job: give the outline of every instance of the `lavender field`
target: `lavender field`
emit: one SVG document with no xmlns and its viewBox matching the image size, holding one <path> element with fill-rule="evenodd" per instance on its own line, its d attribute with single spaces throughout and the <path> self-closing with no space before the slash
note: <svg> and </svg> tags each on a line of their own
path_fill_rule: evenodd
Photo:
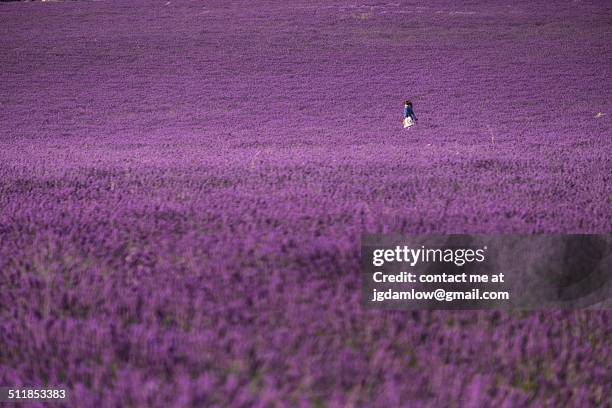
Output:
<svg viewBox="0 0 612 408">
<path fill-rule="evenodd" d="M 162 1 L 0 2 L 0 386 L 62 385 L 70 389 L 68 407 L 302 406 L 307 407 L 414 407 L 611 406 L 612 314 L 604 311 L 542 312 L 368 311 L 360 305 L 359 248 L 362 233 L 610 233 L 612 225 L 612 3 L 604 1 L 521 2 L 385 1 L 230 2 Z M 412 99 L 419 122 L 411 129 L 401 129 L 403 100 Z"/>
</svg>

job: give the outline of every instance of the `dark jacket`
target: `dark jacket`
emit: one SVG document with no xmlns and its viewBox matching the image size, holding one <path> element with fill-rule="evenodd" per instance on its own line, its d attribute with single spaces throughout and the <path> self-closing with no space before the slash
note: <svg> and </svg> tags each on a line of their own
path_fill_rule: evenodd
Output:
<svg viewBox="0 0 612 408">
<path fill-rule="evenodd" d="M 404 118 L 408 118 L 409 117 L 413 119 L 414 120 L 416 120 L 416 117 L 413 110 L 411 106 L 404 106 Z"/>
</svg>

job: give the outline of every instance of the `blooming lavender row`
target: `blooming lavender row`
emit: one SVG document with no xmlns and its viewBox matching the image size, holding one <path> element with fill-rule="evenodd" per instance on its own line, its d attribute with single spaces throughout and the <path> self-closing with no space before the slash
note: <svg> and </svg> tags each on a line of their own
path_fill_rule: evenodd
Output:
<svg viewBox="0 0 612 408">
<path fill-rule="evenodd" d="M 609 312 L 396 312 L 363 310 L 360 305 L 359 244 L 362 233 L 610 233 L 612 107 L 610 6 L 491 2 L 460 7 L 447 0 L 417 6 L 403 3 L 317 2 L 292 6 L 268 2 L 137 2 L 12 3 L 0 4 L 0 125 L 0 386 L 68 386 L 71 407 L 145 406 L 606 406 L 609 402 L 612 324 Z M 402 101 L 411 97 L 420 122 L 404 132 L 401 126 Z"/>
</svg>

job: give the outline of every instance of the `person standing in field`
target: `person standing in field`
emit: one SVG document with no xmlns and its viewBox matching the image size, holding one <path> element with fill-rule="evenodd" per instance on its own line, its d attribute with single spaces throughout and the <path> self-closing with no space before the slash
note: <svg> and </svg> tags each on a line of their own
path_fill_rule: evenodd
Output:
<svg viewBox="0 0 612 408">
<path fill-rule="evenodd" d="M 415 123 L 417 119 L 415 115 L 413 110 L 411 101 L 407 100 L 406 100 L 404 104 L 404 113 L 403 128 L 407 128 L 411 126 Z"/>
</svg>

